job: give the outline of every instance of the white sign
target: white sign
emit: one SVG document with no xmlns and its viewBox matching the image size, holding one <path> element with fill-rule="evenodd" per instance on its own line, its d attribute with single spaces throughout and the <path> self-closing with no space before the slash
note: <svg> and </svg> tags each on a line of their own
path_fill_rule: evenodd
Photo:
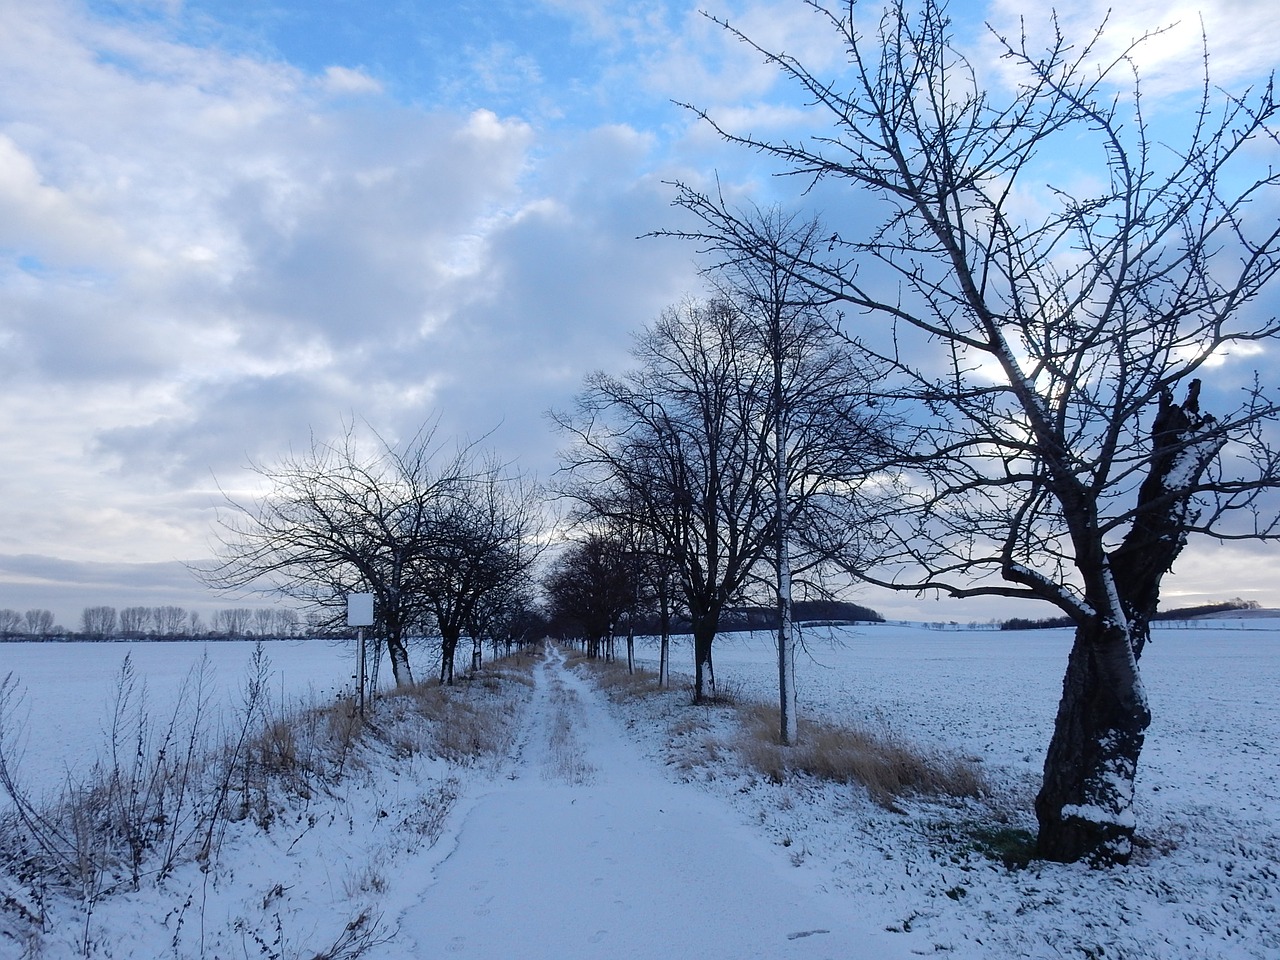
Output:
<svg viewBox="0 0 1280 960">
<path fill-rule="evenodd" d="M 347 594 L 347 625 L 355 627 L 371 626 L 374 622 L 374 595 L 370 593 Z"/>
</svg>

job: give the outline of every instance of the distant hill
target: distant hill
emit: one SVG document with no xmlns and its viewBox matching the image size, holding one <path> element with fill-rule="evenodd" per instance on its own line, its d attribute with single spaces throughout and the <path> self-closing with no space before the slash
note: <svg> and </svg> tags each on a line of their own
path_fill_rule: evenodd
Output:
<svg viewBox="0 0 1280 960">
<path fill-rule="evenodd" d="M 1201 618 L 1215 619 L 1244 616 L 1265 616 L 1268 612 L 1263 610 L 1257 602 L 1236 598 L 1228 601 L 1158 611 L 1153 620 L 1157 621 L 1174 620 L 1185 620 Z M 1001 630 L 1013 630 L 1042 629 L 1073 626 L 1072 621 L 1065 617 L 1056 617 L 1036 620 L 1021 618 L 1012 618 L 1001 623 Z"/>
<path fill-rule="evenodd" d="M 884 617 L 874 610 L 852 602 L 831 600 L 807 600 L 793 603 L 793 620 L 803 624 L 843 624 L 857 622 L 884 622 Z M 745 606 L 725 610 L 721 616 L 720 629 L 727 632 L 777 629 L 779 624 L 778 611 L 773 607 Z"/>
</svg>

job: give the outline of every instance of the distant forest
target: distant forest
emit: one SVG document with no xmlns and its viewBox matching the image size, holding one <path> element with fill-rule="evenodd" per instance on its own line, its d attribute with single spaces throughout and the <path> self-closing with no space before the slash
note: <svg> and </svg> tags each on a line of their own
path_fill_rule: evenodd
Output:
<svg viewBox="0 0 1280 960">
<path fill-rule="evenodd" d="M 875 610 L 852 602 L 832 600 L 806 600 L 793 603 L 793 620 L 798 623 L 811 625 L 828 624 L 843 624 L 857 622 L 884 622 L 884 617 Z M 775 607 L 745 606 L 726 609 L 720 618 L 720 629 L 725 632 L 778 629 L 780 615 Z"/>
<path fill-rule="evenodd" d="M 1208 604 L 1177 608 L 1165 611 L 1159 611 L 1153 616 L 1153 621 L 1184 620 L 1216 613 L 1243 610 L 1261 609 L 1257 601 L 1248 601 L 1237 598 L 1230 600 Z M 1012 618 L 1001 623 L 1001 630 L 1018 630 L 1041 629 L 1075 626 L 1072 620 L 1064 617 L 1041 619 Z"/>
</svg>

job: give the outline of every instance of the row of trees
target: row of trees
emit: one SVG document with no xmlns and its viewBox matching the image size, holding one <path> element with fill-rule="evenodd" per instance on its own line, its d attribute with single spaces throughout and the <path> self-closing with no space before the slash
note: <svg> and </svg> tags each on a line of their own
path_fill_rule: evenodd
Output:
<svg viewBox="0 0 1280 960">
<path fill-rule="evenodd" d="M 52 612 L 44 609 L 29 609 L 24 613 L 8 608 L 0 609 L 0 639 L 7 640 L 19 636 L 41 638 L 53 635 L 56 629 Z"/>
<path fill-rule="evenodd" d="M 577 504 L 576 518 L 589 532 L 578 550 L 615 556 L 617 587 L 600 593 L 597 632 L 648 593 L 678 601 L 694 635 L 696 699 L 714 691 L 713 644 L 724 610 L 752 596 L 770 596 L 779 609 L 779 687 L 782 742 L 795 739 L 793 581 L 817 584 L 816 574 L 852 545 L 854 500 L 847 495 L 882 448 L 893 424 L 870 399 L 873 371 L 856 365 L 819 304 L 802 295 L 781 265 L 744 260 L 716 265 L 714 295 L 667 310 L 636 342 L 637 368 L 620 376 L 592 374 L 573 411 L 553 413 L 553 420 L 572 440 L 565 452 L 561 493 Z M 770 213 L 757 218 L 756 225 L 770 235 L 814 242 L 813 228 Z M 569 576 L 581 559 L 571 552 L 547 591 L 553 596 L 584 584 Z"/>
<path fill-rule="evenodd" d="M 526 629 L 532 600 L 532 567 L 542 547 L 541 491 L 472 444 L 446 445 L 429 426 L 400 445 L 360 436 L 352 424 L 336 442 L 313 439 L 307 451 L 253 467 L 270 491 L 260 499 L 245 502 L 229 495 L 221 521 L 219 560 L 197 572 L 208 584 L 223 590 L 259 589 L 277 592 L 317 609 L 320 622 L 334 627 L 344 622 L 348 594 L 373 593 L 376 602 L 372 640 L 386 649 L 397 685 L 413 683 L 409 639 L 428 637 L 438 640 L 440 681 L 453 682 L 456 654 L 463 636 L 470 638 L 472 668 L 480 666 L 484 640 L 506 640 Z"/>
<path fill-rule="evenodd" d="M 117 609 L 110 606 L 85 607 L 82 616 L 82 631 L 85 635 L 101 638 L 168 638 L 214 636 L 230 638 L 279 638 L 300 636 L 308 631 L 297 611 L 289 608 L 227 608 L 214 611 L 206 627 L 199 611 L 168 605 L 154 607 L 134 606 Z"/>
<path fill-rule="evenodd" d="M 957 40 L 943 2 L 891 0 L 871 37 L 855 29 L 855 3 L 807 5 L 837 34 L 847 53 L 839 72 L 822 76 L 791 54 L 769 50 L 729 24 L 720 25 L 780 71 L 828 123 L 810 136 L 781 142 L 739 132 L 692 108 L 729 142 L 769 158 L 825 195 L 845 183 L 863 219 L 834 230 L 728 204 L 722 195 L 679 184 L 677 202 L 697 225 L 673 232 L 696 240 L 715 262 L 717 297 L 664 315 L 637 345 L 638 370 L 620 378 L 592 375 L 575 411 L 556 420 L 575 440 L 566 464 L 585 481 L 569 491 L 592 517 L 638 523 L 675 562 L 694 628 L 700 690 L 718 612 L 764 566 L 772 565 L 782 608 L 790 561 L 833 563 L 857 579 L 894 589 L 1041 600 L 1059 609 L 1076 631 L 1036 809 L 1042 856 L 1123 863 L 1132 851 L 1134 778 L 1150 715 L 1139 669 L 1163 581 L 1193 533 L 1234 540 L 1280 536 L 1280 517 L 1268 493 L 1280 485 L 1280 454 L 1271 440 L 1278 409 L 1258 375 L 1241 377 L 1233 358 L 1276 346 L 1280 324 L 1261 296 L 1280 270 L 1276 101 L 1272 84 L 1240 95 L 1219 94 L 1206 76 L 1180 143 L 1156 134 L 1145 112 L 1134 64 L 1147 36 L 1107 54 L 1103 29 L 1077 45 L 1052 24 L 1047 46 L 992 33 L 1004 86 L 989 90 Z M 827 355 L 833 334 L 848 347 L 816 404 L 802 391 L 816 378 L 797 365 Z M 803 346 L 778 348 L 792 318 L 843 310 L 801 325 Z M 1065 154 L 1088 173 L 1046 188 Z"/>
</svg>

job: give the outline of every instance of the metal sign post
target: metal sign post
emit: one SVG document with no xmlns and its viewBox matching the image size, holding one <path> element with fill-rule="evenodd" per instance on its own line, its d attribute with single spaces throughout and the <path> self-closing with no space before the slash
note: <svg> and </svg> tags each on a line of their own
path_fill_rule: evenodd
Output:
<svg viewBox="0 0 1280 960">
<path fill-rule="evenodd" d="M 374 625 L 374 595 L 369 593 L 354 593 L 347 595 L 347 625 L 357 627 L 357 700 L 360 716 L 364 718 L 367 680 L 367 666 L 364 627 Z"/>
</svg>

